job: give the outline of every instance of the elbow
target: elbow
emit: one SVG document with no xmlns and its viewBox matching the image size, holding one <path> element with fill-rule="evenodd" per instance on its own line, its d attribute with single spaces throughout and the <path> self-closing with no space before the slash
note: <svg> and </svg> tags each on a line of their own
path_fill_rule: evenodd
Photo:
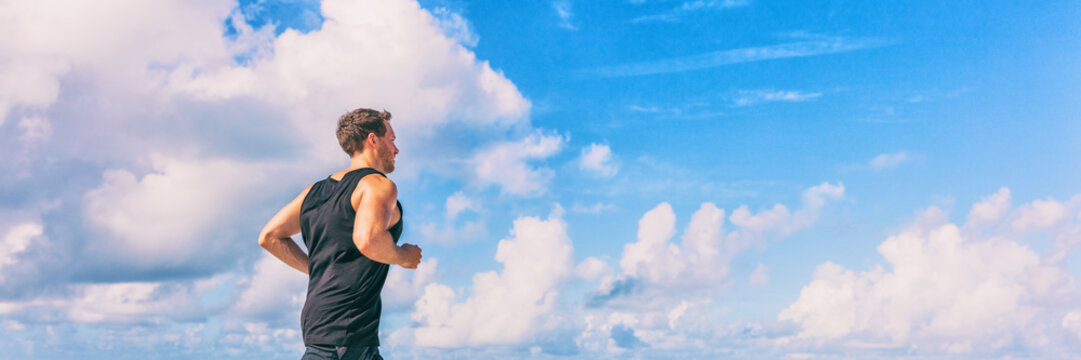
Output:
<svg viewBox="0 0 1081 360">
<path fill-rule="evenodd" d="M 354 233 L 353 238 L 354 243 L 357 248 L 360 252 L 366 256 L 368 256 L 372 253 L 373 249 L 372 238 L 369 234 L 359 233 Z"/>
<path fill-rule="evenodd" d="M 260 235 L 258 239 L 258 243 L 260 247 L 267 248 L 274 240 L 270 233 L 263 231 Z"/>
</svg>

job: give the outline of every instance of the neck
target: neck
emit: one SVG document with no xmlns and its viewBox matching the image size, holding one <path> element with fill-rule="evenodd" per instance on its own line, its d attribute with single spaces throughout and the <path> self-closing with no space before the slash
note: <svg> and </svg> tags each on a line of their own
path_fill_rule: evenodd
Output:
<svg viewBox="0 0 1081 360">
<path fill-rule="evenodd" d="M 347 171 L 363 168 L 372 168 L 376 170 L 382 172 L 386 172 L 378 166 L 376 166 L 377 162 L 372 159 L 365 153 L 359 154 L 351 158 L 349 167 Z"/>
</svg>

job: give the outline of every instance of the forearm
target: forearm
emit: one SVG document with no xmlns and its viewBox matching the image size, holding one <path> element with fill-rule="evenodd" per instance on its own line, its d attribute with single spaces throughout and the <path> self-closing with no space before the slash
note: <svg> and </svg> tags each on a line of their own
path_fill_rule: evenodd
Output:
<svg viewBox="0 0 1081 360">
<path fill-rule="evenodd" d="M 309 257 L 300 248 L 292 238 L 265 238 L 260 241 L 261 246 L 277 258 L 289 266 L 305 274 L 308 274 Z"/>
<path fill-rule="evenodd" d="M 391 234 L 387 231 L 372 231 L 369 233 L 354 235 L 354 241 L 358 249 L 363 254 L 371 260 L 390 265 L 395 265 L 400 264 L 403 260 L 402 249 L 395 244 Z"/>
</svg>

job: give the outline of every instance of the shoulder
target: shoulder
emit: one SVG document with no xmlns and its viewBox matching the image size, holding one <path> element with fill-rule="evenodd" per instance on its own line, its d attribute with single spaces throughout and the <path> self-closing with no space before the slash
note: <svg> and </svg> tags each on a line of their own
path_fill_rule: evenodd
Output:
<svg viewBox="0 0 1081 360">
<path fill-rule="evenodd" d="M 311 190 L 314 186 L 318 185 L 318 183 L 317 183 L 310 185 L 303 190 L 301 192 L 298 196 L 294 199 L 298 204 L 303 202 L 307 197 L 307 196 Z"/>
<path fill-rule="evenodd" d="M 391 180 L 378 174 L 374 174 L 363 177 L 359 180 L 352 194 L 351 199 L 354 209 L 358 207 L 362 198 L 365 198 L 379 202 L 388 201 L 392 203 L 397 197 L 397 188 L 395 183 Z"/>
<path fill-rule="evenodd" d="M 357 188 L 358 190 L 363 189 L 378 193 L 391 193 L 396 194 L 397 190 L 396 184 L 391 180 L 377 173 L 364 177 L 358 181 Z"/>
</svg>

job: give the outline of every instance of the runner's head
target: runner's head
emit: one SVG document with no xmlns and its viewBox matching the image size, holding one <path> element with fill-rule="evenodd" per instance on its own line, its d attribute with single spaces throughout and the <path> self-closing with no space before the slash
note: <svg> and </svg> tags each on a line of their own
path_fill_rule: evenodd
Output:
<svg viewBox="0 0 1081 360">
<path fill-rule="evenodd" d="M 370 109 L 360 108 L 342 115 L 339 120 L 336 135 L 342 148 L 350 157 L 365 156 L 371 156 L 372 166 L 384 173 L 391 173 L 394 169 L 394 159 L 398 152 L 398 148 L 393 144 L 396 137 L 390 124 L 391 114 L 386 111 L 377 111 Z"/>
</svg>

